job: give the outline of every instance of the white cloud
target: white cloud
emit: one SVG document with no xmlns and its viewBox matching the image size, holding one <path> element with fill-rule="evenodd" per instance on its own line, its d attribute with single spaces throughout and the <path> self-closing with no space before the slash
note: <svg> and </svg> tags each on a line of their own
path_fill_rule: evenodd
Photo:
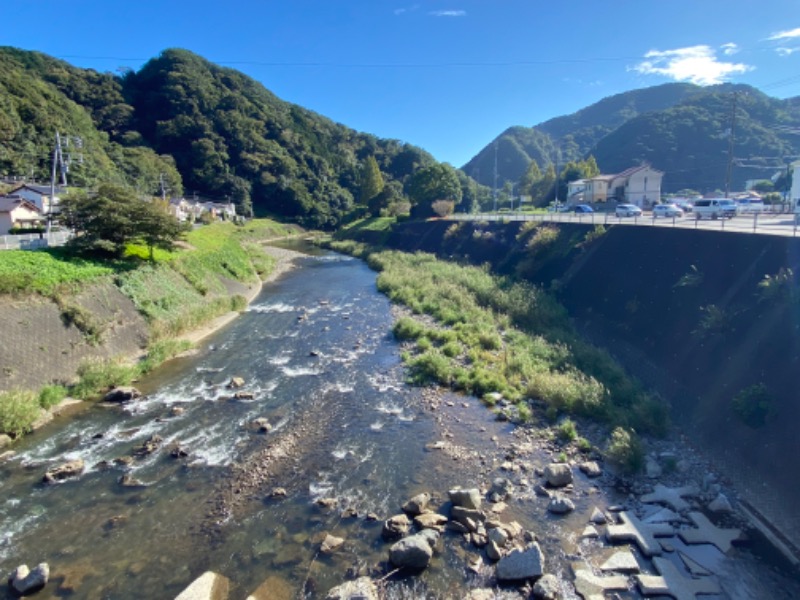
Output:
<svg viewBox="0 0 800 600">
<path fill-rule="evenodd" d="M 412 12 L 413 12 L 419 9 L 419 4 L 417 4 L 407 7 L 403 7 L 394 9 L 393 13 L 396 15 L 401 15 L 405 13 Z"/>
<path fill-rule="evenodd" d="M 687 81 L 701 85 L 710 85 L 720 83 L 728 79 L 730 75 L 750 71 L 754 67 L 741 63 L 726 62 L 718 59 L 714 50 L 705 44 L 689 47 L 663 51 L 653 50 L 645 54 L 643 61 L 631 68 L 639 73 L 661 75 L 679 81 Z"/>
<path fill-rule="evenodd" d="M 466 16 L 466 10 L 438 10 L 436 11 L 431 11 L 429 14 L 433 16 L 440 17 L 461 17 Z"/>
<path fill-rule="evenodd" d="M 794 28 L 796 29 L 784 31 L 776 33 L 766 39 L 773 41 L 778 40 L 783 40 L 796 38 L 800 38 L 800 28 Z"/>
<path fill-rule="evenodd" d="M 800 52 L 800 47 L 795 47 L 791 48 L 787 47 L 777 47 L 776 52 L 781 56 L 789 56 L 796 52 Z"/>
<path fill-rule="evenodd" d="M 724 55 L 729 56 L 739 53 L 739 48 L 737 44 L 733 43 L 726 43 L 720 47 Z"/>
</svg>

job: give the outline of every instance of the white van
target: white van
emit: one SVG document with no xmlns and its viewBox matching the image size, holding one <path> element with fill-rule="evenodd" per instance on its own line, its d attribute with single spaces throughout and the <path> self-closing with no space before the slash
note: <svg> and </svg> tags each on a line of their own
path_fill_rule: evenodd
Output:
<svg viewBox="0 0 800 600">
<path fill-rule="evenodd" d="M 711 199 L 703 199 L 695 201 L 693 211 L 696 219 L 708 218 L 712 219 L 725 218 L 733 218 L 737 213 L 737 207 L 735 201 L 725 198 L 713 198 Z"/>
</svg>

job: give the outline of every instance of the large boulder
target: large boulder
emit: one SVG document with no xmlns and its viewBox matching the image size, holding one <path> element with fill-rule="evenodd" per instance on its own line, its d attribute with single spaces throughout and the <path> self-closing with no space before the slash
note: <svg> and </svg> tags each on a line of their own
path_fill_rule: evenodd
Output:
<svg viewBox="0 0 800 600">
<path fill-rule="evenodd" d="M 175 600 L 227 600 L 229 593 L 230 582 L 227 578 L 211 571 L 207 571 L 194 581 L 175 598 Z"/>
<path fill-rule="evenodd" d="M 418 494 L 406 502 L 402 507 L 403 511 L 413 516 L 422 514 L 425 510 L 430 499 L 430 494 L 424 492 L 419 494 Z"/>
<path fill-rule="evenodd" d="M 370 578 L 365 576 L 354 581 L 346 582 L 330 590 L 324 600 L 379 600 L 378 590 L 376 585 Z"/>
<path fill-rule="evenodd" d="M 397 542 L 390 547 L 390 560 L 393 565 L 400 568 L 407 568 L 416 570 L 423 569 L 427 567 L 433 555 L 433 546 L 438 538 L 436 532 L 432 530 L 424 530 L 423 532 L 409 536 Z"/>
<path fill-rule="evenodd" d="M 391 517 L 384 522 L 382 532 L 382 537 L 387 540 L 396 540 L 406 535 L 410 528 L 411 522 L 405 514 L 400 514 Z"/>
<path fill-rule="evenodd" d="M 42 589 L 47 583 L 49 579 L 50 569 L 48 563 L 41 563 L 31 570 L 24 564 L 18 567 L 9 575 L 8 582 L 11 588 L 19 595 L 25 595 L 34 593 Z"/>
<path fill-rule="evenodd" d="M 568 464 L 560 463 L 550 463 L 544 470 L 544 476 L 548 484 L 552 487 L 563 487 L 573 482 L 573 474 L 571 468 Z"/>
<path fill-rule="evenodd" d="M 9 436 L 5 434 L 0 433 L 0 449 L 5 447 L 11 444 L 12 440 L 13 439 Z"/>
<path fill-rule="evenodd" d="M 534 542 L 523 549 L 517 548 L 512 551 L 501 559 L 498 563 L 496 573 L 498 580 L 503 581 L 511 581 L 527 579 L 534 579 L 542 576 L 544 567 L 544 556 L 538 544 Z"/>
<path fill-rule="evenodd" d="M 141 392 L 133 386 L 120 386 L 113 389 L 106 393 L 102 400 L 106 402 L 117 403 L 126 403 L 141 398 L 142 396 Z"/>
<path fill-rule="evenodd" d="M 480 492 L 477 488 L 467 489 L 468 490 L 458 489 L 449 490 L 448 494 L 451 502 L 455 506 L 475 510 L 480 509 L 482 500 Z"/>
<path fill-rule="evenodd" d="M 42 480 L 47 483 L 54 483 L 69 478 L 78 476 L 84 471 L 85 465 L 83 459 L 76 459 L 62 464 L 46 472 Z"/>
<path fill-rule="evenodd" d="M 448 520 L 446 516 L 436 513 L 424 513 L 414 518 L 414 523 L 420 530 L 429 529 L 433 529 L 437 531 L 442 532 Z"/>
<path fill-rule="evenodd" d="M 575 507 L 574 503 L 568 498 L 562 494 L 556 493 L 551 498 L 547 508 L 549 512 L 556 514 L 566 514 L 573 511 Z"/>
<path fill-rule="evenodd" d="M 459 506 L 454 506 L 451 510 L 451 519 L 467 527 L 471 531 L 476 531 L 477 525 L 485 521 L 485 514 L 478 510 L 470 509 Z"/>
<path fill-rule="evenodd" d="M 325 538 L 322 542 L 320 547 L 320 551 L 324 554 L 330 554 L 332 553 L 342 546 L 345 542 L 344 538 L 337 537 L 330 534 L 327 534 Z"/>
</svg>

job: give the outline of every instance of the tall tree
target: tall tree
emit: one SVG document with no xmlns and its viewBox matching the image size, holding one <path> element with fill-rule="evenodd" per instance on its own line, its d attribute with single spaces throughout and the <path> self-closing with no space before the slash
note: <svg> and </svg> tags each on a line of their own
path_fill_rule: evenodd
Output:
<svg viewBox="0 0 800 600">
<path fill-rule="evenodd" d="M 532 159 L 525 172 L 519 181 L 519 194 L 527 196 L 533 196 L 532 192 L 533 186 L 541 180 L 543 176 L 536 160 Z"/>
<path fill-rule="evenodd" d="M 552 198 L 556 179 L 556 173 L 554 165 L 551 162 L 541 179 L 532 186 L 531 194 L 534 205 L 542 206 L 546 204 L 548 200 Z"/>
<path fill-rule="evenodd" d="M 384 180 L 374 155 L 371 155 L 364 161 L 361 172 L 361 180 L 359 194 L 359 202 L 364 205 L 368 205 L 370 201 L 378 195 L 384 188 Z"/>
<path fill-rule="evenodd" d="M 425 218 L 433 216 L 432 203 L 438 200 L 451 200 L 457 205 L 462 199 L 462 190 L 454 168 L 448 164 L 440 163 L 418 170 L 409 180 L 407 191 L 413 205 L 411 213 L 414 218 Z"/>
</svg>

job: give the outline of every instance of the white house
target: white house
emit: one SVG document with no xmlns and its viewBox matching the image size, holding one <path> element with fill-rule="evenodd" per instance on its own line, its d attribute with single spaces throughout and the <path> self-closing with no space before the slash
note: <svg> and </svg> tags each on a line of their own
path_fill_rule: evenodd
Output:
<svg viewBox="0 0 800 600">
<path fill-rule="evenodd" d="M 24 198 L 14 195 L 0 197 L 0 235 L 7 235 L 11 229 L 17 227 L 32 227 L 41 225 L 43 222 L 43 216 L 41 211 L 32 203 Z"/>
<path fill-rule="evenodd" d="M 789 196 L 788 201 L 793 211 L 797 209 L 798 204 L 800 204 L 800 159 L 791 163 L 790 167 L 792 174 L 792 186 L 789 192 Z"/>
<path fill-rule="evenodd" d="M 602 174 L 585 180 L 584 193 L 584 202 L 591 203 L 614 201 L 621 203 L 633 204 L 642 208 L 647 208 L 660 201 L 663 172 L 653 169 L 649 164 L 630 168 L 620 173 L 613 175 Z"/>
<path fill-rule="evenodd" d="M 578 179 L 567 184 L 567 194 L 566 203 L 570 205 L 579 204 L 584 202 L 584 198 L 587 182 L 585 179 Z"/>
<path fill-rule="evenodd" d="M 10 194 L 22 197 L 35 205 L 42 213 L 46 214 L 50 209 L 51 205 L 50 201 L 51 189 L 50 185 L 23 184 L 11 190 Z M 59 204 L 60 200 L 59 194 L 63 192 L 59 187 L 55 187 L 55 193 L 52 205 L 56 213 L 55 207 Z"/>
</svg>

